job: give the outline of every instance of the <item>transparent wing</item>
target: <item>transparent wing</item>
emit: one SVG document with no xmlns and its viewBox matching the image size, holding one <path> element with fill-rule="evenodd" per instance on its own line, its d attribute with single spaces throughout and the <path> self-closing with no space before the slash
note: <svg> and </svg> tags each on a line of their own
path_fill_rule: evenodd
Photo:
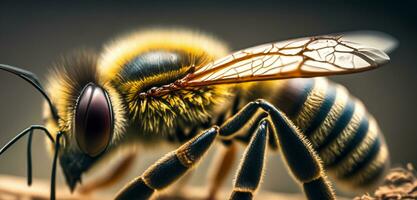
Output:
<svg viewBox="0 0 417 200">
<path fill-rule="evenodd" d="M 361 44 L 366 44 L 369 46 L 376 48 L 385 52 L 385 53 L 389 53 L 393 51 L 398 45 L 399 43 L 397 39 L 390 35 L 382 32 L 367 30 L 361 30 L 359 31 L 355 31 L 343 33 L 343 39 L 346 40 Z"/>
<path fill-rule="evenodd" d="M 339 74 L 353 73 L 372 69 L 388 61 L 389 57 L 383 51 L 347 40 L 340 36 L 316 36 L 318 37 L 303 38 L 274 43 L 270 43 L 241 50 L 213 62 L 204 66 L 196 66 L 195 71 L 184 78 L 181 82 L 187 86 L 200 86 L 216 84 L 246 82 L 251 81 L 281 79 L 300 77 L 306 77 L 323 76 Z"/>
</svg>

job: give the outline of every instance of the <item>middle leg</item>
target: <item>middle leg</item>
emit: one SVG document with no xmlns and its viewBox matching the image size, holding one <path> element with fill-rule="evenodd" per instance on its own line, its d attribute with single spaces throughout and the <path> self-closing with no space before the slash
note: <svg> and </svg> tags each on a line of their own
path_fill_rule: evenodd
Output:
<svg viewBox="0 0 417 200">
<path fill-rule="evenodd" d="M 266 154 L 266 148 L 268 144 L 268 124 L 266 120 L 264 120 L 259 123 L 254 125 L 257 127 L 255 133 L 253 133 L 249 143 L 243 155 L 243 158 L 239 166 L 238 172 L 236 174 L 234 181 L 233 191 L 230 197 L 230 200 L 241 200 L 252 199 L 254 195 L 260 184 L 262 176 L 264 169 Z"/>
</svg>

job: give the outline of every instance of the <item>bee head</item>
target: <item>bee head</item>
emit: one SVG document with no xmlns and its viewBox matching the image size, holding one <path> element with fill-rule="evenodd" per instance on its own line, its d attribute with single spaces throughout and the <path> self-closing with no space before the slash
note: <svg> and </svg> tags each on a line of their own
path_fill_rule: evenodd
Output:
<svg viewBox="0 0 417 200">
<path fill-rule="evenodd" d="M 112 105 L 107 91 L 101 87 L 91 82 L 84 86 L 77 99 L 72 122 L 73 123 L 71 131 L 74 139 L 69 142 L 76 143 L 75 148 L 69 149 L 64 148 L 60 156 L 60 162 L 69 187 L 73 190 L 77 182 L 81 180 L 81 175 L 91 167 L 104 153 L 108 147 L 112 139 L 113 134 L 114 122 Z"/>
<path fill-rule="evenodd" d="M 91 167 L 106 151 L 110 145 L 113 137 L 114 127 L 119 128 L 119 133 L 123 131 L 123 113 L 120 105 L 120 101 L 116 93 L 110 86 L 98 83 L 95 67 L 95 63 L 87 59 L 80 59 L 83 65 L 71 72 L 66 70 L 56 78 L 55 87 L 50 87 L 46 91 L 33 73 L 16 67 L 0 64 L 0 70 L 8 72 L 17 75 L 28 82 L 43 95 L 46 100 L 44 118 L 45 126 L 38 125 L 34 125 L 20 133 L 20 137 L 16 137 L 9 143 L 12 144 L 26 134 L 32 135 L 32 132 L 37 129 L 44 131 L 48 139 L 52 142 L 51 149 L 54 153 L 53 166 L 53 171 L 51 179 L 55 179 L 55 170 L 56 162 L 59 158 L 61 166 L 69 186 L 73 190 L 77 182 L 81 181 L 81 175 Z M 119 107 L 114 110 L 111 101 L 118 103 Z M 78 68 L 90 66 L 87 70 L 81 71 Z M 28 176 L 28 184 L 31 184 L 31 173 Z M 10 145 L 2 148 L 0 154 L 6 150 Z M 114 115 L 118 116 L 120 120 L 115 120 Z M 109 91 L 113 94 L 112 98 L 108 95 Z M 28 153 L 28 162 L 30 161 L 30 153 Z M 28 163 L 30 172 L 32 164 Z M 28 145 L 28 152 L 32 149 Z"/>
<path fill-rule="evenodd" d="M 46 89 L 56 107 L 59 118 L 58 122 L 52 119 L 49 109 L 45 109 L 45 126 L 52 132 L 59 132 L 63 133 L 63 140 L 58 155 L 60 165 L 66 179 L 67 185 L 73 190 L 77 182 L 80 182 L 81 176 L 102 160 L 112 148 L 116 146 L 122 138 L 126 124 L 125 109 L 122 103 L 121 96 L 111 83 L 103 81 L 100 77 L 97 67 L 97 56 L 91 52 L 80 51 L 74 54 L 64 57 L 56 63 L 56 68 L 50 73 Z"/>
</svg>

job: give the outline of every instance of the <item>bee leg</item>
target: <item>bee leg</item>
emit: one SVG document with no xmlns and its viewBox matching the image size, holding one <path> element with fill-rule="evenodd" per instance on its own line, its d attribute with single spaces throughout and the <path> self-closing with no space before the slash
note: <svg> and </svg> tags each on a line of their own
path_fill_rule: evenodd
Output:
<svg viewBox="0 0 417 200">
<path fill-rule="evenodd" d="M 161 199 L 165 199 L 162 197 L 168 197 L 174 199 L 187 199 L 187 195 L 188 195 L 186 186 L 187 186 L 188 181 L 189 182 L 193 175 L 193 169 L 192 169 L 186 173 L 182 176 L 177 179 L 176 182 L 174 182 L 161 192 L 162 193 L 157 195 L 163 198 Z"/>
<path fill-rule="evenodd" d="M 222 139 L 236 139 L 238 131 L 243 127 L 255 116 L 257 111 L 261 108 L 264 112 L 257 116 L 257 122 L 261 121 L 268 116 L 271 120 L 270 124 L 274 129 L 267 127 L 268 131 L 272 130 L 273 134 L 269 135 L 275 138 L 272 143 L 274 148 L 280 145 L 280 149 L 290 169 L 297 180 L 303 184 L 304 191 L 307 197 L 312 200 L 320 199 L 327 200 L 331 200 L 335 198 L 331 185 L 327 182 L 320 159 L 316 154 L 311 145 L 301 134 L 289 119 L 272 105 L 264 100 L 258 100 L 249 103 L 238 112 L 219 127 L 215 126 L 198 135 L 174 151 L 167 154 L 144 172 L 141 176 L 137 178 L 127 185 L 117 194 L 116 199 L 149 199 L 156 190 L 160 190 L 171 184 L 183 175 L 203 157 L 205 153 L 212 144 L 218 135 Z M 258 187 L 259 183 L 255 178 L 251 183 L 252 186 Z M 262 169 L 259 173 L 261 175 Z"/>
<path fill-rule="evenodd" d="M 272 132 L 269 137 L 273 137 L 273 146 L 278 147 L 279 143 L 279 148 L 292 173 L 297 180 L 302 183 L 304 191 L 309 200 L 327 200 L 336 199 L 330 183 L 327 181 L 327 177 L 325 176 L 322 164 L 320 159 L 312 147 L 309 141 L 302 135 L 294 124 L 280 111 L 271 104 L 264 100 L 261 99 L 256 101 L 250 102 L 245 106 L 235 115 L 229 119 L 225 124 L 221 126 L 219 132 L 222 137 L 239 137 L 234 134 L 249 121 L 256 113 L 260 109 L 269 114 L 270 123 L 273 128 L 269 128 Z M 258 116 L 258 118 L 262 118 L 262 116 Z"/>
<path fill-rule="evenodd" d="M 111 171 L 102 178 L 86 184 L 82 186 L 79 190 L 80 193 L 86 194 L 90 193 L 95 190 L 106 188 L 118 182 L 125 175 L 126 175 L 129 170 L 133 165 L 138 153 L 136 151 L 132 152 L 131 152 L 122 159 L 118 165 L 114 167 Z"/>
<path fill-rule="evenodd" d="M 180 199 L 185 197 L 187 194 L 185 189 L 187 184 L 191 178 L 193 174 L 193 171 L 190 171 L 181 177 L 174 183 L 167 188 L 162 195 L 162 196 L 169 193 L 170 197 L 177 199 L 176 198 Z M 191 139 L 195 136 L 200 132 L 200 128 L 198 127 L 193 127 L 192 129 L 186 130 L 179 128 L 177 128 L 176 133 L 176 140 L 181 143 L 185 143 L 187 141 Z M 202 127 L 202 129 L 207 129 L 212 127 L 210 126 L 204 126 L 206 127 Z"/>
<path fill-rule="evenodd" d="M 323 166 L 319 157 L 308 140 L 301 134 L 297 128 L 284 114 L 269 103 L 263 100 L 258 100 L 257 102 L 262 109 L 269 113 L 272 125 L 276 129 L 274 134 L 275 138 L 279 144 L 280 150 L 289 168 L 296 179 L 302 183 L 304 191 L 308 199 L 315 200 L 326 200 L 335 199 L 335 195 L 330 184 L 324 174 Z"/>
<path fill-rule="evenodd" d="M 227 177 L 227 176 L 231 169 L 236 158 L 237 150 L 236 144 L 231 141 L 227 141 L 231 144 L 225 144 L 223 148 L 218 150 L 220 151 L 218 155 L 216 155 L 215 161 L 211 164 L 211 169 L 214 169 L 212 173 L 209 174 L 210 180 L 209 194 L 207 199 L 212 200 L 216 199 L 216 195 L 218 191 L 221 187 Z"/>
<path fill-rule="evenodd" d="M 171 184 L 186 173 L 190 169 L 204 156 L 207 151 L 212 145 L 216 137 L 217 137 L 219 128 L 216 126 L 207 130 L 206 130 L 181 146 L 177 149 L 167 154 L 144 172 L 141 176 L 137 178 L 127 185 L 116 195 L 116 199 L 149 199 L 156 190 L 162 189 Z"/>
<path fill-rule="evenodd" d="M 266 149 L 268 142 L 268 123 L 265 119 L 255 125 L 256 129 L 254 134 L 250 133 L 252 135 L 249 143 L 243 155 L 243 158 L 239 166 L 239 168 L 234 180 L 234 184 L 233 191 L 229 199 L 232 200 L 253 199 L 254 193 L 257 190 L 261 180 L 264 169 L 264 166 L 266 154 Z"/>
</svg>

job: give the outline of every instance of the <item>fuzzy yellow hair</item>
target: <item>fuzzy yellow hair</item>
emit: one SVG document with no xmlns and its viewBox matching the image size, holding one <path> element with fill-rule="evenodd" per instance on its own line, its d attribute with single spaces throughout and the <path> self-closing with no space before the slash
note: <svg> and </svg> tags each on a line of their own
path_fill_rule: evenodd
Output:
<svg viewBox="0 0 417 200">
<path fill-rule="evenodd" d="M 104 51 L 98 63 L 100 72 L 102 76 L 106 80 L 111 80 L 115 78 L 117 73 L 121 70 L 124 65 L 140 54 L 148 51 L 157 49 L 158 50 L 163 49 L 169 51 L 183 51 L 188 52 L 195 58 L 202 56 L 210 60 L 225 56 L 229 51 L 226 45 L 222 42 L 209 35 L 198 32 L 185 29 L 168 29 L 156 28 L 142 31 L 134 32 L 118 38 L 114 40 L 105 46 Z"/>
<path fill-rule="evenodd" d="M 50 73 L 46 89 L 48 92 L 52 102 L 56 107 L 59 117 L 58 125 L 54 122 L 49 111 L 45 108 L 44 117 L 46 122 L 45 124 L 54 136 L 55 137 L 57 132 L 60 131 L 64 132 L 66 137 L 70 138 L 74 137 L 73 130 L 73 121 L 75 112 L 75 108 L 77 100 L 81 91 L 88 83 L 92 82 L 104 88 L 108 92 L 114 115 L 114 136 L 112 142 L 117 141 L 120 135 L 123 133 L 126 126 L 125 108 L 123 106 L 120 94 L 109 84 L 104 82 L 100 77 L 97 68 L 97 55 L 91 51 L 81 51 L 63 58 L 55 64 L 54 70 Z M 67 141 L 65 144 L 72 148 L 75 144 Z"/>
<path fill-rule="evenodd" d="M 174 131 L 177 126 L 187 125 L 206 121 L 210 117 L 210 112 L 214 106 L 224 102 L 226 96 L 228 96 L 228 87 L 224 86 L 215 86 L 200 88 L 189 88 L 177 91 L 158 97 L 152 97 L 140 98 L 139 94 L 151 86 L 159 86 L 164 83 L 169 82 L 185 75 L 192 66 L 198 66 L 206 64 L 227 54 L 228 48 L 221 42 L 210 36 L 201 33 L 180 29 L 153 29 L 140 32 L 136 32 L 116 39 L 105 47 L 104 53 L 102 54 L 98 63 L 101 77 L 107 82 L 110 82 L 116 86 L 123 96 L 127 104 L 131 119 L 139 126 L 141 132 L 150 133 L 169 133 Z M 189 63 L 183 63 L 180 69 L 150 76 L 134 80 L 124 80 L 120 73 L 126 65 L 133 60 L 140 54 L 152 51 L 162 51 L 171 52 L 181 52 Z"/>
</svg>

